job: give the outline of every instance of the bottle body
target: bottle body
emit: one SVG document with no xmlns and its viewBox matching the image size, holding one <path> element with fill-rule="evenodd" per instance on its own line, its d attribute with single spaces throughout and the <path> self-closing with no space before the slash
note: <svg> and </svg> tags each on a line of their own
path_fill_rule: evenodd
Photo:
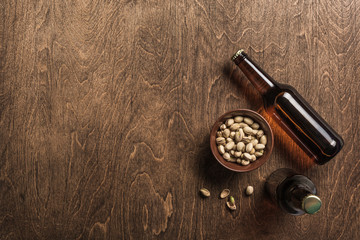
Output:
<svg viewBox="0 0 360 240">
<path fill-rule="evenodd" d="M 260 93 L 263 99 L 265 108 L 268 113 L 295 142 L 318 164 L 324 164 L 335 156 L 341 149 L 344 143 L 342 139 L 329 125 L 302 97 L 293 87 L 283 84 L 278 83 L 274 80 L 266 73 L 243 52 L 238 53 L 234 57 L 234 61 L 244 73 Z"/>
<path fill-rule="evenodd" d="M 303 175 L 298 174 L 292 170 L 286 168 L 282 168 L 277 170 L 270 175 L 265 184 L 266 190 L 274 202 L 284 211 L 292 215 L 302 215 L 306 213 L 313 214 L 319 210 L 321 206 L 321 200 L 316 196 L 317 190 L 314 184 L 310 179 Z"/>
</svg>

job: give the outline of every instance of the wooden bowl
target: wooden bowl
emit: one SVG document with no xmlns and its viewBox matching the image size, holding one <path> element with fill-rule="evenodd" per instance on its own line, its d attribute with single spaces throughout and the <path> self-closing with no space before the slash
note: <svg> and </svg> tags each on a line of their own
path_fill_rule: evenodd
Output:
<svg viewBox="0 0 360 240">
<path fill-rule="evenodd" d="M 251 110 L 245 109 L 238 109 L 231 111 L 227 112 L 218 118 L 214 124 L 211 130 L 210 137 L 210 144 L 211 150 L 214 156 L 221 165 L 230 170 L 237 172 L 248 172 L 258 168 L 266 162 L 272 153 L 274 140 L 273 133 L 270 126 L 266 120 L 258 113 Z M 224 123 L 226 120 L 236 116 L 250 117 L 251 118 L 260 125 L 260 129 L 262 129 L 267 137 L 267 143 L 265 147 L 263 156 L 262 156 L 255 161 L 246 166 L 241 165 L 237 163 L 231 162 L 226 161 L 219 152 L 215 139 L 217 138 L 216 134 L 219 129 L 220 125 Z"/>
</svg>

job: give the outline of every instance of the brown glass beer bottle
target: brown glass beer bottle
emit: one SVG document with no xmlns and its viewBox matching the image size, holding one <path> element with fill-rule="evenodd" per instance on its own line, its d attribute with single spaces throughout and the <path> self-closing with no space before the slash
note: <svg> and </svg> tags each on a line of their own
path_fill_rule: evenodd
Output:
<svg viewBox="0 0 360 240">
<path fill-rule="evenodd" d="M 243 50 L 239 50 L 232 58 L 234 62 L 242 71 L 254 86 L 260 93 L 263 99 L 265 109 L 269 114 L 294 141 L 318 164 L 323 164 L 327 162 L 335 156 L 340 151 L 344 144 L 343 140 L 329 125 L 302 97 L 293 87 L 283 84 L 277 82 L 264 71 L 252 60 L 248 56 Z"/>
</svg>

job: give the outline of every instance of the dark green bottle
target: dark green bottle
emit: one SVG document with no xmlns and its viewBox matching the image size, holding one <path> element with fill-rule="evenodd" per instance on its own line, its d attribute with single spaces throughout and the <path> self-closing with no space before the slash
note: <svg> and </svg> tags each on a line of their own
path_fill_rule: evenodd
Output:
<svg viewBox="0 0 360 240">
<path fill-rule="evenodd" d="M 265 184 L 266 190 L 274 202 L 276 202 L 281 209 L 288 213 L 293 215 L 312 214 L 318 212 L 321 206 L 321 201 L 317 194 L 317 190 L 313 182 L 307 177 L 303 175 L 298 174 L 294 171 L 290 169 L 285 168 L 281 168 L 272 173 L 267 180 Z"/>
</svg>

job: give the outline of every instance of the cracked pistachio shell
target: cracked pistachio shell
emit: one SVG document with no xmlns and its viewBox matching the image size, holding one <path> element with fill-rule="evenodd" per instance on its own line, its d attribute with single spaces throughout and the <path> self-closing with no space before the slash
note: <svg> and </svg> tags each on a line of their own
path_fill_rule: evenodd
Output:
<svg viewBox="0 0 360 240">
<path fill-rule="evenodd" d="M 220 198 L 224 199 L 225 198 L 230 194 L 230 190 L 228 189 L 224 189 L 220 194 Z"/>
</svg>

